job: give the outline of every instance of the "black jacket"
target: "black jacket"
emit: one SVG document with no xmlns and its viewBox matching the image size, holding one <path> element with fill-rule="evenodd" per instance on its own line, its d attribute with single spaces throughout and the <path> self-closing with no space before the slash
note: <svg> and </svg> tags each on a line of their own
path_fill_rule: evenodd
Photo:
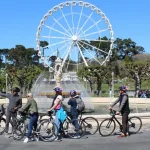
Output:
<svg viewBox="0 0 150 150">
<path fill-rule="evenodd" d="M 120 114 L 126 113 L 130 113 L 129 103 L 129 99 L 127 94 L 125 92 L 123 95 L 122 93 L 119 97 L 111 106 L 112 107 L 118 103 L 119 101 L 119 110 L 118 111 L 122 113 Z"/>
<path fill-rule="evenodd" d="M 67 104 L 71 106 L 70 111 L 71 115 L 78 115 L 78 111 L 77 108 L 76 110 L 77 106 L 76 98 L 70 98 L 68 102 L 69 103 Z"/>
</svg>

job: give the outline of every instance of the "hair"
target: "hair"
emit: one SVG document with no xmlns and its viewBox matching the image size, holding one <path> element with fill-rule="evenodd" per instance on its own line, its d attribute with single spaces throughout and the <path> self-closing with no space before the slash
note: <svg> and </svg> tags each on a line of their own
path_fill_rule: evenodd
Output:
<svg viewBox="0 0 150 150">
<path fill-rule="evenodd" d="M 33 97 L 33 94 L 31 93 L 26 94 L 31 97 Z"/>
</svg>

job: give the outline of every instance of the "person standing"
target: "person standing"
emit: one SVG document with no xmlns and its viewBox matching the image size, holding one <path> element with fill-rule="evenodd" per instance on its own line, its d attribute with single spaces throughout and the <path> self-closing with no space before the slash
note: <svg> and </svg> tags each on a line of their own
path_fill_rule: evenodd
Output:
<svg viewBox="0 0 150 150">
<path fill-rule="evenodd" d="M 35 132 L 36 131 L 38 118 L 38 108 L 37 103 L 34 99 L 32 93 L 28 93 L 27 96 L 27 100 L 28 100 L 26 104 L 20 111 L 21 112 L 28 112 L 26 113 L 30 115 L 30 120 L 28 126 L 28 131 L 27 136 L 24 141 L 24 143 L 27 143 L 30 139 L 33 127 L 34 127 Z M 35 140 L 38 141 L 38 137 L 36 137 Z"/>
<path fill-rule="evenodd" d="M 54 110 L 55 114 L 55 123 L 57 126 L 60 133 L 61 131 L 60 127 L 61 123 L 61 122 L 59 118 L 59 112 L 62 106 L 63 97 L 62 96 L 62 89 L 60 87 L 56 87 L 55 89 L 54 87 L 54 90 L 56 93 L 54 98 L 52 104 L 51 108 L 48 110 L 46 111 L 49 112 Z M 56 141 L 58 139 L 57 137 Z"/>
<path fill-rule="evenodd" d="M 68 105 L 72 106 L 70 108 L 70 115 L 69 115 L 73 122 L 73 124 L 77 130 L 79 130 L 78 117 L 79 113 L 77 109 L 77 104 L 76 97 L 78 96 L 75 90 L 71 90 L 70 93 L 71 98 L 69 99 L 68 104 Z M 77 136 L 76 134 L 74 138 L 79 138 L 80 135 L 77 134 Z"/>
<path fill-rule="evenodd" d="M 9 127 L 9 124 L 12 117 L 13 125 L 12 123 L 13 127 L 14 127 L 16 123 L 16 118 L 15 120 L 17 113 L 18 109 L 22 107 L 22 99 L 19 95 L 18 92 L 19 94 L 20 90 L 18 87 L 14 87 L 12 90 L 12 94 L 6 93 L 7 94 L 1 93 L 0 92 L 0 96 L 1 96 L 5 97 L 9 99 L 9 101 L 6 114 L 6 119 L 5 134 L 8 135 L 9 135 L 8 131 Z"/>
<path fill-rule="evenodd" d="M 128 118 L 129 112 L 130 114 L 129 101 L 128 94 L 126 93 L 127 89 L 126 86 L 122 86 L 118 89 L 120 89 L 120 93 L 119 98 L 108 108 L 111 109 L 112 109 L 114 105 L 115 106 L 118 102 L 119 104 L 119 109 L 116 113 L 118 116 L 121 112 L 122 118 L 122 123 L 123 127 L 122 134 L 119 136 L 117 137 L 120 138 L 125 137 L 129 135 L 129 131 Z"/>
</svg>

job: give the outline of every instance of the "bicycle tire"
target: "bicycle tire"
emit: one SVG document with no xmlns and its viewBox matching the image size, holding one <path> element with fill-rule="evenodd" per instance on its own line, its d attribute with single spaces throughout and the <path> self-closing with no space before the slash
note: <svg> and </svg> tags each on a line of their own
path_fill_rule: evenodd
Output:
<svg viewBox="0 0 150 150">
<path fill-rule="evenodd" d="M 0 124 L 0 129 L 1 127 L 1 121 L 3 121 L 4 125 L 3 123 L 3 128 L 1 132 L 0 130 L 0 135 L 4 133 L 5 131 L 6 119 L 2 118 L 1 117 Z"/>
<path fill-rule="evenodd" d="M 134 117 L 130 117 L 128 120 L 129 126 L 129 133 L 131 134 L 135 134 L 139 132 L 142 126 L 142 122 L 140 118 L 136 116 L 132 116 Z M 133 128 L 133 132 L 132 130 Z M 135 129 L 136 129 L 136 130 L 135 131 Z"/>
<path fill-rule="evenodd" d="M 93 117 L 87 117 L 83 119 L 82 120 L 82 121 L 85 125 L 86 130 L 86 134 L 87 134 L 91 133 L 89 134 L 93 135 L 97 132 L 99 128 L 99 124 L 97 119 Z"/>
<path fill-rule="evenodd" d="M 43 119 L 40 123 L 37 129 L 38 134 L 40 139 L 45 142 L 51 142 L 55 140 L 57 138 L 58 134 L 58 129 L 57 125 L 53 122 L 49 121 L 49 119 Z M 49 134 L 47 135 L 49 136 L 45 136 L 41 133 L 46 133 L 46 135 Z M 43 128 L 44 130 L 45 131 L 42 130 Z M 45 127 L 44 125 L 45 123 Z"/>
<path fill-rule="evenodd" d="M 71 120 L 70 122 L 69 120 L 66 131 L 69 137 L 73 139 L 78 139 L 82 138 L 85 134 L 86 130 L 85 124 L 83 122 L 79 122 L 79 129 L 75 129 L 75 126 L 73 124 L 73 120 Z"/>
<path fill-rule="evenodd" d="M 13 129 L 13 139 L 18 141 L 22 139 L 24 138 L 22 137 L 24 137 L 26 133 L 27 125 L 23 123 L 20 124 L 16 127 Z"/>
<path fill-rule="evenodd" d="M 105 119 L 100 123 L 99 128 L 99 134 L 102 136 L 110 136 L 114 131 L 116 127 L 116 124 L 114 120 L 112 119 Z M 105 132 L 107 133 L 105 135 L 102 131 L 103 125 L 105 127 L 105 131 L 109 129 L 110 128 L 110 132 L 110 133 Z M 110 126 L 111 124 L 112 128 L 111 129 Z"/>
</svg>

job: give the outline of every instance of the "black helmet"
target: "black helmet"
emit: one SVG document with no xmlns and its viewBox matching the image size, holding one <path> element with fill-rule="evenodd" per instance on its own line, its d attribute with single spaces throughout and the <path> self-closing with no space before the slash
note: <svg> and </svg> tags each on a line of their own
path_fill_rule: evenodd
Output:
<svg viewBox="0 0 150 150">
<path fill-rule="evenodd" d="M 74 96 L 78 93 L 74 90 L 71 90 L 70 92 L 70 96 Z"/>
<path fill-rule="evenodd" d="M 17 87 L 15 87 L 11 90 L 14 92 L 20 92 L 20 89 Z"/>
</svg>

